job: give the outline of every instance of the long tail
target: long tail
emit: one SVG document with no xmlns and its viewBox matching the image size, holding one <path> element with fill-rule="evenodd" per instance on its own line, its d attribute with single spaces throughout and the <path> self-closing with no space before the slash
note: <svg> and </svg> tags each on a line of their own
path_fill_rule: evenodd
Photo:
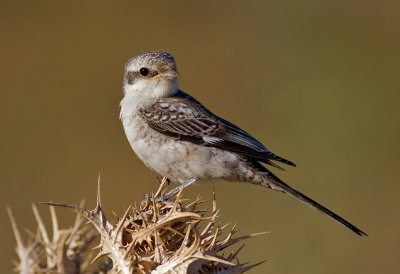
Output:
<svg viewBox="0 0 400 274">
<path fill-rule="evenodd" d="M 276 176 L 264 167 L 262 165 L 262 170 L 264 174 L 264 177 L 269 182 L 265 182 L 265 186 L 264 184 L 261 185 L 274 189 L 279 190 L 288 194 L 298 199 L 308 205 L 320 211 L 334 219 L 351 230 L 357 234 L 361 236 L 368 236 L 367 234 L 352 224 L 341 217 L 315 201 L 298 191 L 288 185 L 282 181 Z"/>
</svg>

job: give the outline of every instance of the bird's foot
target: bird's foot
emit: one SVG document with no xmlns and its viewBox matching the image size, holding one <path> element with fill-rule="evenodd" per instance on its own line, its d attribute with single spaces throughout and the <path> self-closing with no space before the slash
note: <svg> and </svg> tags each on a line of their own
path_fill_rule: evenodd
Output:
<svg viewBox="0 0 400 274">
<path fill-rule="evenodd" d="M 186 187 L 196 182 L 196 179 L 193 178 L 174 188 L 166 193 L 162 195 L 161 194 L 162 191 L 164 187 L 164 185 L 169 183 L 169 179 L 167 177 L 163 177 L 160 186 L 155 195 L 152 196 L 148 194 L 145 195 L 145 198 L 153 199 L 157 202 L 164 202 L 168 200 L 169 200 L 170 197 L 176 194 Z"/>
<path fill-rule="evenodd" d="M 193 178 L 176 187 L 160 197 L 161 198 L 163 197 L 167 199 L 172 196 L 179 192 L 180 191 L 184 188 L 196 182 L 196 179 Z"/>
</svg>

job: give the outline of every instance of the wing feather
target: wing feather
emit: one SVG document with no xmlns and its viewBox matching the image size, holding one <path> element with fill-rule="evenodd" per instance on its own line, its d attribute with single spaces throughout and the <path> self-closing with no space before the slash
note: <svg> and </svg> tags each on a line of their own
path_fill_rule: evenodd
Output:
<svg viewBox="0 0 400 274">
<path fill-rule="evenodd" d="M 162 134 L 199 144 L 206 146 L 214 147 L 238 153 L 273 166 L 279 167 L 269 160 L 272 160 L 295 166 L 295 164 L 270 152 L 267 148 L 249 134 L 233 124 L 213 114 L 197 101 L 193 98 L 183 92 L 179 92 L 176 96 L 172 97 L 159 99 L 151 105 L 139 111 L 140 117 L 153 129 Z"/>
</svg>

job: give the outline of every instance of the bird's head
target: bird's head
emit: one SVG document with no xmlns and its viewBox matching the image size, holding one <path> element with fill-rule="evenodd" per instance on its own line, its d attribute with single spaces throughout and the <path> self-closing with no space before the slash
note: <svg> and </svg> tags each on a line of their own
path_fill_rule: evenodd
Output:
<svg viewBox="0 0 400 274">
<path fill-rule="evenodd" d="M 154 99 L 171 96 L 178 91 L 177 77 L 179 76 L 173 56 L 166 52 L 162 51 L 152 51 L 136 56 L 129 60 L 125 67 L 124 82 L 124 91 L 125 95 L 138 95 Z"/>
</svg>

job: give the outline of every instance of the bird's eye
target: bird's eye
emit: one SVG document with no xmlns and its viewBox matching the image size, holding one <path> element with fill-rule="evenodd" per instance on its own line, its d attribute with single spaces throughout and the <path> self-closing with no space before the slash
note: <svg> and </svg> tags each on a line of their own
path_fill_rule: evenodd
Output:
<svg viewBox="0 0 400 274">
<path fill-rule="evenodd" d="M 140 75 L 145 76 L 147 76 L 149 74 L 149 70 L 147 68 L 143 67 L 139 70 Z"/>
</svg>

